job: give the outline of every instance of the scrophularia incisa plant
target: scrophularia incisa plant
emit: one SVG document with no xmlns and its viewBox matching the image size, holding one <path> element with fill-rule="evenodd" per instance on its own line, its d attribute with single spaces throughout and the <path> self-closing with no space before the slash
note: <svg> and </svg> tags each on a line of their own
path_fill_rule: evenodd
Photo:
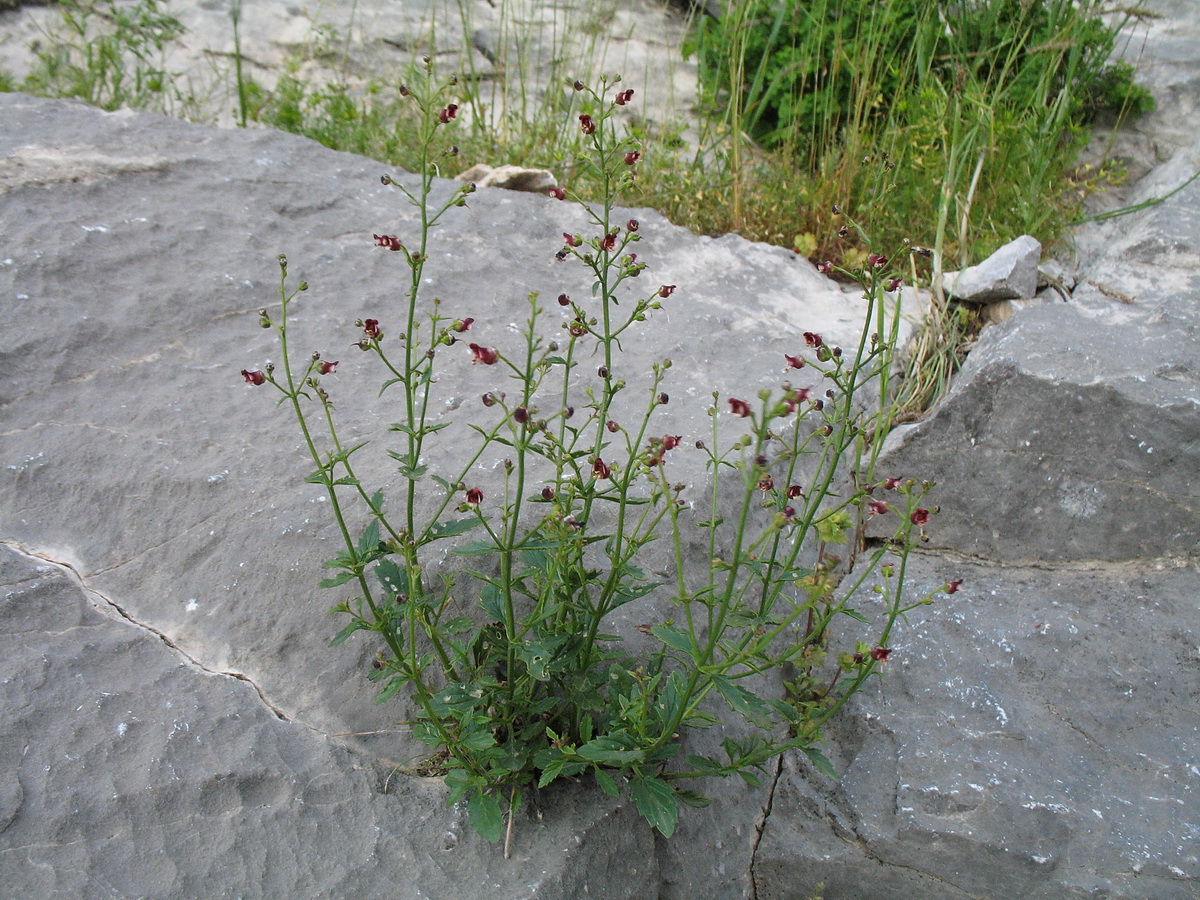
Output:
<svg viewBox="0 0 1200 900">
<path fill-rule="evenodd" d="M 835 774 L 819 747 L 823 726 L 891 657 L 893 631 L 904 613 L 934 597 L 906 595 L 905 563 L 936 511 L 924 500 L 931 485 L 875 472 L 891 416 L 887 387 L 898 331 L 897 279 L 887 258 L 872 253 L 857 276 L 867 302 L 867 319 L 856 346 L 842 349 L 809 332 L 778 364 L 799 381 L 753 397 L 713 396 L 705 435 L 681 435 L 669 428 L 668 359 L 647 376 L 625 369 L 621 349 L 662 307 L 680 303 L 675 284 L 646 284 L 639 223 L 618 214 L 613 199 L 642 162 L 640 146 L 621 135 L 614 112 L 635 99 L 615 78 L 593 87 L 574 83 L 585 159 L 606 189 L 600 203 L 579 202 L 580 229 L 546 252 L 587 271 L 594 288 L 586 300 L 562 294 L 546 308 L 532 295 L 519 337 L 499 324 L 445 316 L 423 286 L 434 225 L 466 204 L 472 184 L 435 203 L 436 163 L 457 117 L 453 81 L 400 89 L 421 112 L 423 162 L 411 187 L 383 176 L 415 210 L 414 236 L 375 235 L 380 252 L 393 251 L 407 290 L 407 308 L 357 321 L 356 347 L 379 363 L 383 401 L 401 411 L 386 452 L 397 464 L 390 494 L 359 479 L 354 460 L 368 445 L 343 440 L 327 381 L 338 364 L 315 352 L 301 357 L 289 344 L 288 323 L 307 284 L 292 286 L 280 257 L 280 304 L 261 311 L 260 324 L 277 334 L 281 361 L 241 373 L 250 386 L 272 386 L 292 410 L 315 469 L 305 480 L 323 486 L 343 545 L 322 585 L 338 593 L 332 611 L 346 620 L 333 645 L 367 631 L 380 646 L 369 674 L 384 700 L 403 693 L 416 711 L 408 725 L 443 768 L 450 803 L 465 803 L 471 825 L 487 840 L 511 842 L 515 815 L 530 792 L 563 779 L 588 782 L 607 795 L 628 794 L 639 813 L 665 837 L 675 831 L 681 804 L 704 807 L 703 779 L 735 774 L 754 784 L 768 762 L 788 749 L 802 751 L 820 773 Z M 445 420 L 436 369 L 473 364 L 501 374 L 453 437 L 460 447 L 471 432 L 475 441 L 457 471 L 436 471 Z M 640 654 L 613 632 L 613 612 L 638 600 L 658 618 L 639 627 Z M 719 753 L 688 753 L 690 731 L 728 723 Z M 671 476 L 685 453 L 702 475 L 692 485 Z M 448 545 L 462 564 L 451 573 L 441 553 Z M 871 620 L 854 606 L 870 597 Z M 578 200 L 559 187 L 551 198 Z"/>
</svg>

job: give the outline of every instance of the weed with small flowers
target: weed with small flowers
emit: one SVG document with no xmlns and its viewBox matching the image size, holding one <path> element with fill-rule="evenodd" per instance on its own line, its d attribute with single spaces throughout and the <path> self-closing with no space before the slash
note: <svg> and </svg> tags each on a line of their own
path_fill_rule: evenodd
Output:
<svg viewBox="0 0 1200 900">
<path fill-rule="evenodd" d="M 685 438 L 668 427 L 670 360 L 659 361 L 639 388 L 621 350 L 676 293 L 675 284 L 637 289 L 646 266 L 634 251 L 642 226 L 619 214 L 614 201 L 638 168 L 642 146 L 619 134 L 614 110 L 633 102 L 634 92 L 605 79 L 594 89 L 577 81 L 578 125 L 589 152 L 580 163 L 604 189 L 600 203 L 579 202 L 581 232 L 564 234 L 556 257 L 587 270 L 595 288 L 586 302 L 560 294 L 552 315 L 532 295 L 519 339 L 487 340 L 497 323 L 445 316 L 423 287 L 435 225 L 467 203 L 472 184 L 435 203 L 436 163 L 458 118 L 454 83 L 429 80 L 400 91 L 416 112 L 421 155 L 413 188 L 383 176 L 417 212 L 413 236 L 375 235 L 405 270 L 407 306 L 395 320 L 359 319 L 356 347 L 377 359 L 384 391 L 404 413 L 390 429 L 398 477 L 389 497 L 360 480 L 356 459 L 369 445 L 344 441 L 326 381 L 338 365 L 318 353 L 301 359 L 289 344 L 288 322 L 308 284 L 292 285 L 281 257 L 278 308 L 261 310 L 260 324 L 279 337 L 280 363 L 241 372 L 249 385 L 273 387 L 293 413 L 315 469 L 305 480 L 323 486 L 342 544 L 322 585 L 341 594 L 332 610 L 345 620 L 334 645 L 366 631 L 380 644 L 370 672 L 383 700 L 402 693 L 413 703 L 412 732 L 444 764 L 449 803 L 463 802 L 478 834 L 509 847 L 516 813 L 529 793 L 563 779 L 588 780 L 607 795 L 628 794 L 639 813 L 665 837 L 675 832 L 681 804 L 705 807 L 698 779 L 736 775 L 753 784 L 772 758 L 796 749 L 828 776 L 834 770 L 819 748 L 823 726 L 890 658 L 893 630 L 906 611 L 933 598 L 905 594 L 907 559 L 936 511 L 924 501 L 931 485 L 875 474 L 891 417 L 888 396 L 900 311 L 885 292 L 897 286 L 888 258 L 874 252 L 857 272 L 869 307 L 861 338 L 849 349 L 830 345 L 815 332 L 782 361 L 789 372 L 820 384 L 761 392 L 754 400 L 713 395 L 708 433 Z M 470 364 L 503 373 L 512 387 L 483 395 L 484 414 L 467 423 L 476 438 L 453 471 L 435 471 L 429 460 L 443 459 L 437 367 Z M 635 654 L 614 630 L 614 612 L 639 601 L 657 618 L 637 629 L 652 649 Z M 730 723 L 718 754 L 689 753 L 689 731 Z M 672 476 L 686 470 L 685 453 L 706 476 L 697 487 Z M 451 573 L 436 553 L 448 545 L 465 568 Z M 871 622 L 854 605 L 866 597 L 881 611 Z M 485 481 L 481 464 L 496 460 L 496 480 Z M 550 318 L 562 336 L 544 336 Z M 862 539 L 869 521 L 877 540 Z M 575 200 L 564 188 L 550 196 Z"/>
</svg>

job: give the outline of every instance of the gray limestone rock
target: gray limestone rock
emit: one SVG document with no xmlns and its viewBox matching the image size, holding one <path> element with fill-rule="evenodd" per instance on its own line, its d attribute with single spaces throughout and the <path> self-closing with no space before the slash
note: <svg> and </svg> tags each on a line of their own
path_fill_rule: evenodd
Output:
<svg viewBox="0 0 1200 900">
<path fill-rule="evenodd" d="M 1200 183 L 1195 183 L 1163 204 L 1081 236 L 1096 251 L 1070 301 L 1036 304 L 985 330 L 947 399 L 923 422 L 897 431 L 885 465 L 914 477 L 936 481 L 943 511 L 930 545 L 1006 562 L 1038 560 L 1127 559 L 1195 553 L 1200 542 L 1200 367 L 1200 311 L 1194 301 L 1200 286 L 1196 265 L 1200 257 Z"/>
<path fill-rule="evenodd" d="M 1191 900 L 1200 884 L 1200 852 L 1194 838 L 1200 807 L 1200 785 L 1195 748 L 1200 746 L 1200 715 L 1197 711 L 1200 571 L 1193 561 L 1023 569 L 961 561 L 923 559 L 911 567 L 913 598 L 955 578 L 965 580 L 961 591 L 914 610 L 880 681 L 858 697 L 831 744 L 842 780 L 832 786 L 789 758 L 778 781 L 753 868 L 758 900 L 806 898 L 821 884 L 826 898 L 953 900 L 1017 897 L 1046 900 L 1104 897 L 1113 900 Z"/>
<path fill-rule="evenodd" d="M 1040 242 L 1028 235 L 1022 235 L 997 250 L 981 263 L 957 272 L 944 273 L 942 279 L 943 289 L 947 295 L 963 302 L 978 304 L 988 304 L 1006 300 L 1028 300 L 1035 295 L 1038 279 L 1038 264 L 1042 250 Z"/>
<path fill-rule="evenodd" d="M 94 647 L 61 607 L 59 620 L 42 610 L 33 659 L 64 659 L 72 683 L 119 684 L 125 660 L 135 661 L 120 711 L 154 724 L 137 756 L 117 754 L 119 722 L 73 715 L 86 696 L 49 690 L 19 701 L 37 725 L 5 718 L 1 739 L 18 760 L 35 727 L 45 744 L 30 767 L 70 738 L 87 750 L 94 788 L 78 767 L 38 789 L 51 799 L 73 782 L 94 793 L 87 821 L 71 819 L 81 801 L 38 799 L 24 776 L 0 788 L 0 818 L 19 803 L 0 862 L 0 881 L 37 895 L 48 872 L 78 865 L 81 875 L 60 877 L 59 896 L 94 897 L 119 870 L 124 895 L 185 896 L 204 878 L 250 896 L 577 897 L 604 881 L 604 896 L 655 897 L 662 869 L 679 897 L 707 888 L 740 897 L 765 793 L 736 781 L 714 786 L 711 809 L 686 813 L 677 839 L 658 846 L 631 809 L 579 791 L 547 792 L 544 823 L 518 822 L 516 865 L 462 830 L 461 811 L 444 809 L 441 788 L 394 776 L 387 796 L 378 793 L 389 772 L 426 752 L 397 723 L 409 717 L 404 702 L 378 706 L 365 676 L 377 647 L 359 638 L 331 651 L 330 593 L 314 587 L 337 542 L 286 412 L 242 381 L 238 370 L 260 366 L 277 351 L 257 322 L 259 307 L 278 310 L 278 253 L 287 253 L 293 278 L 310 282 L 289 331 L 293 342 L 342 361 L 330 385 L 350 435 L 383 438 L 393 417 L 357 349 L 356 318 L 376 317 L 391 329 L 404 274 L 398 256 L 373 246 L 372 232 L 412 238 L 415 221 L 400 192 L 379 183 L 387 167 L 275 131 L 219 131 L 147 114 L 101 112 L 79 104 L 0 95 L 0 208 L 7 235 L 0 271 L 0 359 L 10 376 L 1 414 L 0 539 L 73 567 L 90 593 L 120 607 L 127 620 L 103 625 L 112 641 Z M 848 346 L 858 338 L 865 305 L 790 252 L 733 238 L 698 238 L 649 211 L 624 211 L 641 220 L 639 255 L 652 265 L 629 290 L 680 285 L 638 341 L 626 339 L 628 375 L 636 380 L 656 360 L 673 357 L 669 430 L 694 437 L 708 433 L 711 389 L 749 396 L 786 378 L 784 358 L 810 329 Z M 528 293 L 589 295 L 586 272 L 554 260 L 564 233 L 589 227 L 582 209 L 541 196 L 480 191 L 438 227 L 430 246 L 427 288 L 448 313 L 476 318 L 471 335 L 503 345 L 528 313 Z M 484 391 L 505 386 L 490 369 L 471 366 L 464 344 L 439 383 L 450 428 L 442 447 L 447 471 L 467 452 L 466 425 Z M 187 708 L 191 736 L 229 753 L 183 757 L 173 764 L 195 786 L 160 799 L 146 760 L 165 758 L 167 703 Z M 214 822 L 177 855 L 151 841 L 160 868 L 138 871 L 132 846 L 93 877 L 111 835 L 194 832 L 208 781 L 219 796 Z M 304 818 L 293 769 L 345 799 L 344 816 Z M 289 880 L 264 885 L 248 849 L 281 855 Z M 255 744 L 263 728 L 289 739 L 286 766 Z M 380 450 L 359 475 L 383 484 L 394 466 Z M 129 808 L 111 834 L 105 830 L 102 797 Z M 623 609 L 613 628 L 633 635 L 646 610 Z M 163 652 L 177 674 L 161 677 L 142 653 Z M 685 835 L 723 852 L 693 860 Z M 699 479 L 702 455 L 693 452 L 679 476 Z M 437 887 L 436 865 L 464 887 Z M 195 700 L 193 694 L 216 685 L 225 699 Z M 449 830 L 461 844 L 454 854 L 440 849 Z M 347 827 L 336 841 L 325 829 Z"/>
<path fill-rule="evenodd" d="M 406 777 L 271 709 L 247 679 L 213 669 L 181 652 L 167 637 L 133 618 L 114 601 L 83 584 L 73 569 L 9 546 L 0 546 L 0 678 L 5 706 L 0 738 L 0 883 L 5 896 L 26 898 L 177 897 L 487 898 L 520 896 L 569 900 L 594 893 L 636 900 L 653 895 L 659 878 L 652 837 L 633 809 L 579 788 L 548 797 L 543 817 L 523 816 L 514 860 L 499 866 L 496 850 L 471 834 L 463 808 L 445 809 L 445 788 L 436 782 Z"/>
</svg>

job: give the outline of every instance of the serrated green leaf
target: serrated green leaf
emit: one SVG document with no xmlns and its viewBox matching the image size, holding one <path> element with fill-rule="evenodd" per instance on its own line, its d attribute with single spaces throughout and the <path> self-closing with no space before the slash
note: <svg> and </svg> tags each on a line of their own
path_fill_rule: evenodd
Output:
<svg viewBox="0 0 1200 900">
<path fill-rule="evenodd" d="M 503 832 L 503 812 L 500 804 L 495 796 L 476 791 L 468 800 L 468 813 L 470 823 L 476 832 L 485 840 L 493 843 L 499 841 Z"/>
<path fill-rule="evenodd" d="M 484 751 L 496 745 L 495 737 L 490 730 L 481 728 L 474 731 L 464 737 L 458 741 L 459 744 L 475 751 Z"/>
<path fill-rule="evenodd" d="M 334 588 L 346 583 L 355 577 L 354 572 L 344 571 L 337 575 L 320 581 L 318 585 L 319 588 Z"/>
<path fill-rule="evenodd" d="M 676 789 L 676 795 L 678 800 L 694 808 L 707 808 L 710 804 L 710 800 L 704 795 L 694 790 Z"/>
<path fill-rule="evenodd" d="M 397 563 L 390 559 L 386 559 L 379 562 L 374 569 L 375 575 L 382 586 L 389 594 L 406 596 L 410 593 L 407 570 L 400 567 Z"/>
<path fill-rule="evenodd" d="M 339 645 L 349 638 L 352 634 L 359 630 L 363 630 L 368 627 L 359 619 L 353 619 L 330 640 L 329 646 L 334 647 Z"/>
<path fill-rule="evenodd" d="M 718 775 L 723 774 L 723 766 L 719 763 L 707 757 L 695 755 L 688 755 L 684 761 L 685 765 L 697 771 L 712 775 Z"/>
<path fill-rule="evenodd" d="M 831 762 L 821 751 L 816 748 L 810 747 L 805 747 L 804 752 L 817 771 L 836 781 L 838 778 L 837 774 Z"/>
<path fill-rule="evenodd" d="M 503 621 L 505 617 L 505 604 L 504 597 L 499 588 L 492 584 L 486 584 L 481 592 L 480 605 L 493 621 Z"/>
<path fill-rule="evenodd" d="M 643 750 L 626 750 L 624 744 L 610 737 L 598 737 L 578 748 L 577 753 L 581 758 L 604 765 L 619 767 L 642 761 L 644 754 Z"/>
<path fill-rule="evenodd" d="M 631 787 L 631 796 L 639 812 L 651 826 L 655 828 L 666 838 L 670 838 L 675 830 L 678 818 L 678 798 L 669 784 L 655 776 L 634 776 Z"/>
<path fill-rule="evenodd" d="M 690 655 L 693 650 L 691 638 L 682 632 L 664 625 L 658 625 L 651 628 L 651 633 L 666 645 L 674 649 Z"/>
<path fill-rule="evenodd" d="M 460 616 L 451 619 L 440 625 L 440 630 L 449 635 L 469 633 L 475 624 L 471 619 L 465 616 Z"/>
<path fill-rule="evenodd" d="M 542 769 L 537 785 L 539 789 L 543 788 L 555 780 L 561 773 L 566 762 L 565 758 L 559 757 L 546 764 Z"/>
<path fill-rule="evenodd" d="M 614 779 L 605 771 L 598 766 L 593 769 L 596 782 L 601 791 L 610 797 L 617 797 L 619 794 L 619 789 Z"/>
<path fill-rule="evenodd" d="M 361 557 L 365 555 L 379 544 L 379 533 L 380 529 L 378 519 L 373 519 L 369 524 L 360 537 L 357 546 L 358 553 Z"/>
<path fill-rule="evenodd" d="M 391 678 L 381 691 L 377 694 L 376 703 L 382 703 L 392 698 L 404 686 L 406 679 L 397 676 Z"/>
<path fill-rule="evenodd" d="M 763 700 L 722 675 L 710 675 L 714 685 L 733 711 L 738 712 L 748 721 L 760 727 L 769 728 L 772 724 L 771 709 Z"/>
<path fill-rule="evenodd" d="M 478 526 L 481 522 L 477 517 L 441 522 L 429 529 L 426 533 L 428 541 L 449 537 L 464 533 Z"/>
<path fill-rule="evenodd" d="M 450 551 L 454 554 L 461 556 L 477 556 L 486 555 L 490 553 L 498 552 L 495 543 L 489 540 L 475 540 L 464 543 Z"/>
<path fill-rule="evenodd" d="M 863 615 L 855 610 L 847 608 L 842 608 L 839 612 L 860 622 L 867 623 L 868 619 Z"/>
<path fill-rule="evenodd" d="M 546 681 L 549 677 L 545 667 L 550 658 L 550 653 L 538 642 L 524 642 L 519 649 L 519 656 L 525 662 L 530 674 L 538 681 Z"/>
</svg>

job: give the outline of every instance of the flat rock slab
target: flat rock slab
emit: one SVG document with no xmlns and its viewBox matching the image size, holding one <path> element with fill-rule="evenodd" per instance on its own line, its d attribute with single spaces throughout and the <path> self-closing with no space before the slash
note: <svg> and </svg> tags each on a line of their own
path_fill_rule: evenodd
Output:
<svg viewBox="0 0 1200 900">
<path fill-rule="evenodd" d="M 0 209 L 7 235 L 0 266 L 0 359 L 11 376 L 0 409 L 4 424 L 0 478 L 0 539 L 76 570 L 86 588 L 120 608 L 132 627 L 163 635 L 196 669 L 166 653 L 188 684 L 221 685 L 296 743 L 293 770 L 232 754 L 217 778 L 267 783 L 282 854 L 321 856 L 333 885 L 385 884 L 395 897 L 423 897 L 406 852 L 382 847 L 362 882 L 351 880 L 363 863 L 357 836 L 340 843 L 285 813 L 321 771 L 363 819 L 352 835 L 388 833 L 440 859 L 441 835 L 460 821 L 432 787 L 379 797 L 380 775 L 427 752 L 398 726 L 411 712 L 401 701 L 378 707 L 365 675 L 377 647 L 358 638 L 333 651 L 325 645 L 340 625 L 325 614 L 336 598 L 314 586 L 338 546 L 318 489 L 300 482 L 309 469 L 289 416 L 238 374 L 278 355 L 269 335 L 257 326 L 259 307 L 278 311 L 278 253 L 288 254 L 293 282 L 310 282 L 288 332 L 303 356 L 317 347 L 342 364 L 329 384 L 350 435 L 381 436 L 394 416 L 359 350 L 355 319 L 373 317 L 396 330 L 405 275 L 400 255 L 374 247 L 372 232 L 414 240 L 413 215 L 400 193 L 379 183 L 386 167 L 275 131 L 218 131 L 146 114 L 109 114 L 78 104 L 4 94 L 0 99 Z M 629 286 L 644 296 L 664 283 L 680 287 L 621 361 L 632 384 L 662 358 L 674 358 L 663 429 L 695 439 L 708 434 L 712 389 L 747 397 L 786 378 L 784 355 L 801 349 L 805 330 L 849 346 L 859 335 L 865 305 L 788 251 L 729 238 L 696 237 L 649 211 L 622 211 L 641 220 L 639 255 L 652 266 Z M 445 314 L 474 317 L 473 340 L 511 347 L 528 312 L 527 294 L 590 296 L 583 270 L 554 261 L 564 233 L 587 230 L 587 218 L 572 204 L 499 190 L 478 192 L 435 231 L 425 297 L 441 297 Z M 648 829 L 625 808 L 565 805 L 549 832 L 517 828 L 536 865 L 525 897 L 577 896 L 594 864 L 565 853 L 559 835 L 579 836 L 598 866 L 617 866 L 606 896 L 655 896 L 659 859 L 670 862 L 680 897 L 705 887 L 741 895 L 765 790 L 719 785 L 713 808 L 692 814 L 679 830 L 723 845 L 722 855 L 679 864 L 683 841 L 656 851 Z M 187 719 L 193 738 L 231 727 L 216 701 L 192 701 L 192 687 L 167 682 L 146 706 L 131 699 L 148 688 L 131 675 L 117 720 L 79 720 L 73 710 L 89 697 L 40 695 L 30 708 L 49 747 L 77 731 L 96 748 L 97 781 L 122 804 L 122 785 L 151 783 L 144 770 L 126 779 L 123 768 L 167 753 L 151 747 L 138 757 L 116 755 L 119 722 L 157 710 L 150 743 L 167 740 L 166 702 L 198 711 Z M 45 873 L 24 855 L 53 841 L 71 807 L 51 804 L 57 781 L 37 803 L 30 787 L 9 830 L 0 883 L 37 885 Z M 485 391 L 508 387 L 493 370 L 471 366 L 465 344 L 448 349 L 439 414 L 460 424 L 444 433 L 445 472 L 466 452 L 466 425 Z M 199 794 L 180 793 L 171 802 L 137 807 L 138 830 L 191 815 Z M 122 654 L 105 650 L 75 663 L 82 682 L 118 683 Z M 171 856 L 178 885 L 196 883 L 226 866 L 231 886 L 248 872 L 217 856 L 195 867 Z M 475 862 L 461 864 L 463 884 L 500 863 L 498 850 L 462 834 Z M 223 818 L 223 845 L 259 842 L 256 822 Z M 381 452 L 359 472 L 368 479 L 389 479 L 393 464 Z M 430 823 L 420 836 L 384 819 L 392 814 Z M 594 838 L 590 822 L 617 822 L 621 836 Z M 178 762 L 202 785 L 208 757 Z M 98 831 L 72 832 L 78 853 L 99 841 Z M 66 644 L 47 657 L 76 658 L 81 652 Z M 5 740 L 19 759 L 23 731 Z M 81 881 L 61 895 L 92 896 Z M 429 896 L 472 896 L 466 887 Z M 443 198 L 459 186 L 446 181 L 436 188 Z M 315 883 L 297 874 L 295 894 Z"/>
<path fill-rule="evenodd" d="M 498 866 L 495 849 L 473 837 L 463 808 L 445 809 L 445 786 L 392 773 L 305 726 L 278 717 L 246 681 L 209 670 L 180 653 L 162 636 L 130 620 L 65 567 L 0 545 L 0 674 L 5 712 L 0 732 L 0 877 L 5 897 L 315 897 L 441 898 L 550 897 L 568 900 L 595 892 L 635 900 L 653 895 L 659 878 L 652 837 L 631 808 L 605 802 L 597 792 L 560 792 L 557 801 L 570 806 L 573 815 L 522 816 L 514 860 Z M 591 841 L 607 848 L 603 855 L 584 849 Z"/>
<path fill-rule="evenodd" d="M 923 558 L 910 566 L 912 598 L 952 579 L 964 578 L 963 590 L 912 612 L 881 682 L 859 696 L 832 744 L 842 779 L 835 788 L 788 758 L 753 866 L 758 900 L 806 897 L 823 883 L 826 897 L 885 900 L 899 896 L 935 900 L 1018 897 L 1040 900 L 1104 897 L 1110 900 L 1191 900 L 1200 881 L 1200 775 L 1195 748 L 1200 747 L 1200 610 L 1200 569 L 1194 564 L 1146 563 L 1037 570 Z"/>
</svg>

